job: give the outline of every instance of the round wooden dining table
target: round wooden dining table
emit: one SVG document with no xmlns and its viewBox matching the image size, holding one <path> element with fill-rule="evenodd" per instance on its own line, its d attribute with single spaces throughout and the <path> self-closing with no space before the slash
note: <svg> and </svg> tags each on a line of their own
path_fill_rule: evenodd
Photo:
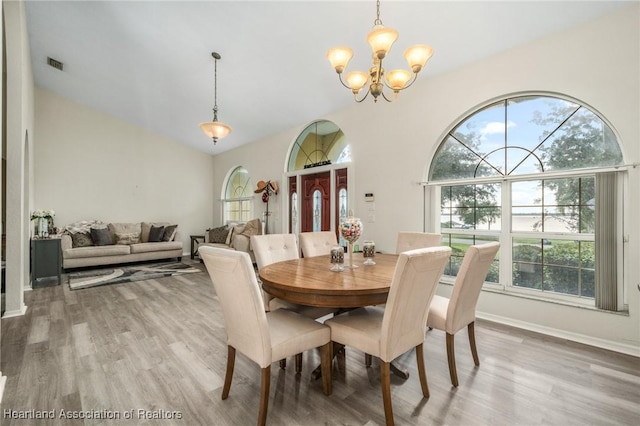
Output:
<svg viewBox="0 0 640 426">
<path fill-rule="evenodd" d="M 344 270 L 339 272 L 332 271 L 329 255 L 283 261 L 271 264 L 259 270 L 259 275 L 264 291 L 278 298 L 291 302 L 310 306 L 348 309 L 386 303 L 398 255 L 377 253 L 374 258 L 375 265 L 363 265 L 362 253 L 355 253 L 353 263 L 358 268 L 349 268 L 348 255 L 345 259 Z M 391 372 L 404 379 L 409 378 L 409 372 L 391 363 Z M 321 376 L 319 366 L 311 376 L 316 379 Z"/>
<path fill-rule="evenodd" d="M 296 259 L 274 263 L 260 269 L 259 274 L 263 289 L 268 293 L 278 298 L 291 302 L 310 306 L 340 308 L 353 308 L 386 303 L 388 293 L 398 256 L 394 254 L 376 254 L 374 260 L 376 265 L 363 265 L 363 258 L 361 252 L 354 254 L 353 264 L 358 268 L 349 268 L 348 254 L 345 258 L 344 270 L 339 272 L 331 271 L 330 255 Z"/>
</svg>

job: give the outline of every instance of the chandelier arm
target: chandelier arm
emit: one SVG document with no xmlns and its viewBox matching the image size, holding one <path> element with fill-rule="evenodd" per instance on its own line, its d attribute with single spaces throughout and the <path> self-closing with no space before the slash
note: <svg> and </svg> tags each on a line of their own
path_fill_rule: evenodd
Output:
<svg viewBox="0 0 640 426">
<path fill-rule="evenodd" d="M 344 87 L 350 90 L 352 90 L 343 80 L 341 76 L 342 76 L 342 73 L 338 73 L 339 80 Z"/>
<path fill-rule="evenodd" d="M 391 99 L 387 98 L 384 92 L 381 92 L 382 97 L 388 102 L 389 102 L 389 103 L 394 101 L 394 99 Z"/>
<path fill-rule="evenodd" d="M 370 92 L 370 90 L 368 89 L 363 97 L 359 100 L 357 98 L 357 93 L 354 93 L 354 100 L 358 103 L 360 103 L 364 101 L 368 96 Z"/>
</svg>

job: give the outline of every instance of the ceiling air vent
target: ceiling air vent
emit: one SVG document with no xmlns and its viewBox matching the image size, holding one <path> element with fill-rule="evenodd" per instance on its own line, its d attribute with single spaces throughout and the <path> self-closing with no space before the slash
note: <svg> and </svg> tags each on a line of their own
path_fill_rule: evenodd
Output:
<svg viewBox="0 0 640 426">
<path fill-rule="evenodd" d="M 63 63 L 54 59 L 50 57 L 47 58 L 47 63 L 48 65 L 61 71 L 63 71 Z"/>
</svg>

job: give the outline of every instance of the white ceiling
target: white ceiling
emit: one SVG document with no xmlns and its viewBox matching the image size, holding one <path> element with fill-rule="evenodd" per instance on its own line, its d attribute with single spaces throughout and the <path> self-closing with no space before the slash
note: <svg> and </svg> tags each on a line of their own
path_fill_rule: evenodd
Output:
<svg viewBox="0 0 640 426">
<path fill-rule="evenodd" d="M 354 48 L 355 56 L 347 70 L 367 70 L 370 65 L 370 52 L 365 40 L 375 18 L 375 1 L 115 1 L 28 1 L 26 9 L 35 85 L 138 125 L 207 153 L 216 154 L 319 118 L 331 112 L 354 105 L 351 93 L 340 85 L 335 72 L 325 58 L 326 50 L 339 44 Z M 425 79 L 597 17 L 630 2 L 626 1 L 402 1 L 382 0 L 381 17 L 384 24 L 399 31 L 400 37 L 385 62 L 386 69 L 407 68 L 401 56 L 405 48 L 413 44 L 430 44 L 436 52 L 418 79 Z M 232 133 L 215 146 L 199 129 L 198 124 L 212 119 L 214 62 L 211 51 L 219 52 L 223 58 L 218 63 L 218 119 L 234 127 Z M 61 72 L 46 64 L 48 56 L 65 63 Z"/>
</svg>

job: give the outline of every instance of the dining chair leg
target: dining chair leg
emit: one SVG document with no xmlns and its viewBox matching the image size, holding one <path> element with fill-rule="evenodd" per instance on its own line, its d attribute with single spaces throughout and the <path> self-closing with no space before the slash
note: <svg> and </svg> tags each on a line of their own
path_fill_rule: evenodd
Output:
<svg viewBox="0 0 640 426">
<path fill-rule="evenodd" d="M 458 380 L 457 376 L 455 359 L 454 346 L 454 335 L 452 334 L 446 333 L 446 339 L 447 353 L 449 368 L 450 376 L 452 383 L 454 387 L 458 387 Z"/>
<path fill-rule="evenodd" d="M 368 354 L 365 354 L 365 366 L 368 367 L 366 368 L 371 367 L 372 363 L 372 355 Z"/>
<path fill-rule="evenodd" d="M 232 380 L 235 362 L 235 358 L 236 352 L 235 348 L 229 345 L 228 344 L 227 366 L 225 375 L 225 379 L 223 387 L 222 396 L 223 401 L 228 398 L 229 393 Z"/>
<path fill-rule="evenodd" d="M 475 365 L 479 367 L 480 363 L 478 355 L 476 346 L 475 337 L 474 322 L 471 322 L 468 326 L 468 335 L 472 354 Z"/>
<path fill-rule="evenodd" d="M 299 353 L 295 355 L 295 369 L 296 373 L 301 373 L 302 367 L 302 353 Z"/>
<path fill-rule="evenodd" d="M 332 373 L 331 375 L 333 354 L 332 342 L 331 341 L 321 347 L 321 364 L 323 392 L 326 395 L 331 395 L 332 391 Z"/>
<path fill-rule="evenodd" d="M 416 358 L 419 377 L 422 391 L 424 398 L 428 398 L 429 396 L 428 384 L 426 374 L 424 362 L 424 354 L 423 345 L 421 342 L 416 348 Z"/>
<path fill-rule="evenodd" d="M 385 415 L 386 426 L 393 426 L 394 424 L 392 405 L 391 397 L 390 384 L 390 363 L 386 362 L 381 359 L 380 361 L 381 383 L 382 393 Z"/>
<path fill-rule="evenodd" d="M 259 406 L 258 419 L 257 426 L 264 426 L 266 422 L 268 408 L 270 387 L 270 381 L 271 365 L 261 369 L 261 390 Z"/>
</svg>

